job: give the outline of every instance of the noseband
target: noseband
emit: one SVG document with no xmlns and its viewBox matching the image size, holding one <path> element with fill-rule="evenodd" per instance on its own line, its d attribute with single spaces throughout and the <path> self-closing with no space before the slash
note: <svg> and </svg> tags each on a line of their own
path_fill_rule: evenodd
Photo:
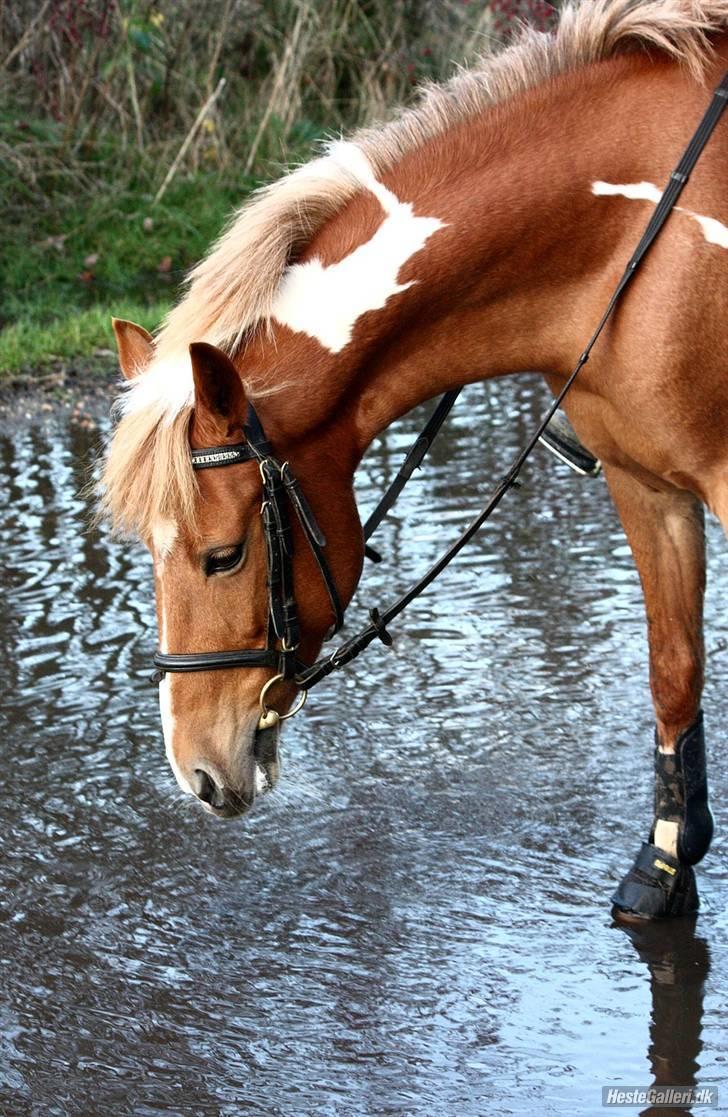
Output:
<svg viewBox="0 0 728 1117">
<path fill-rule="evenodd" d="M 482 527 L 509 490 L 517 485 L 520 471 L 580 373 L 624 293 L 665 224 L 728 103 L 728 77 L 726 73 L 674 172 L 597 326 L 579 360 L 534 433 L 471 524 L 420 580 L 384 610 L 370 609 L 368 626 L 310 667 L 298 660 L 299 627 L 293 585 L 293 543 L 289 506 L 293 508 L 324 583 L 330 601 L 334 622 L 331 634 L 337 633 L 343 622 L 343 610 L 324 551 L 327 542 L 287 462 L 281 464 L 273 454 L 255 410 L 250 404 L 243 443 L 191 451 L 193 470 L 257 461 L 263 487 L 262 513 L 267 552 L 268 576 L 268 627 L 266 648 L 203 653 L 179 654 L 157 653 L 154 658 L 157 682 L 168 672 L 190 672 L 240 667 L 273 669 L 277 673 L 264 685 L 260 697 L 260 728 L 269 728 L 302 709 L 309 689 L 328 675 L 349 663 L 376 639 L 387 645 L 393 643 L 386 626 L 426 589 Z M 404 465 L 368 520 L 363 533 L 366 541 L 394 503 L 412 473 L 421 462 L 460 392 L 459 388 L 446 393 L 408 455 Z M 293 681 L 301 693 L 293 710 L 281 715 L 266 706 L 266 696 L 271 687 L 280 680 Z M 367 546 L 366 555 L 378 562 L 378 554 Z"/>
<path fill-rule="evenodd" d="M 327 591 L 333 616 L 332 635 L 339 631 L 343 622 L 343 608 L 325 553 L 326 539 L 302 491 L 287 462 L 280 463 L 275 457 L 254 407 L 250 404 L 244 429 L 246 442 L 191 451 L 191 463 L 195 471 L 253 462 L 257 463 L 262 485 L 261 515 L 266 546 L 268 579 L 268 615 L 266 648 L 180 654 L 155 653 L 156 681 L 160 681 L 167 672 L 193 672 L 233 668 L 273 668 L 277 674 L 265 684 L 260 697 L 262 729 L 295 714 L 304 704 L 307 692 L 303 689 L 298 705 L 287 714 L 279 715 L 265 705 L 267 692 L 277 680 L 294 680 L 306 666 L 296 656 L 300 635 L 293 581 L 293 537 L 289 507 L 293 508 Z"/>
</svg>

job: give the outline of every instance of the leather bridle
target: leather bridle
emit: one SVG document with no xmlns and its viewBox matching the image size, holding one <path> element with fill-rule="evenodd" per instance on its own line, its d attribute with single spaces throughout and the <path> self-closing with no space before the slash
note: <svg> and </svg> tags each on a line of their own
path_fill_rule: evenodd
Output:
<svg viewBox="0 0 728 1117">
<path fill-rule="evenodd" d="M 324 583 L 330 601 L 334 622 L 330 635 L 337 633 L 343 622 L 343 609 L 325 553 L 326 540 L 288 464 L 275 458 L 254 407 L 250 404 L 242 443 L 190 451 L 193 470 L 200 470 L 256 461 L 258 465 L 263 489 L 261 510 L 267 553 L 268 579 L 268 624 L 266 648 L 182 654 L 156 653 L 154 681 L 161 681 L 166 672 L 192 672 L 232 668 L 267 668 L 276 672 L 261 690 L 259 728 L 268 728 L 300 711 L 311 687 L 355 658 L 376 639 L 389 646 L 393 642 L 386 626 L 426 589 L 482 527 L 509 490 L 516 485 L 522 468 L 580 373 L 623 294 L 675 206 L 728 101 L 728 78 L 726 74 L 669 182 L 619 282 L 596 329 L 576 365 L 526 446 L 496 487 L 484 507 L 460 537 L 415 585 L 381 613 L 375 607 L 369 611 L 370 625 L 309 667 L 298 659 L 299 629 L 293 579 L 293 538 L 289 506 L 293 508 Z M 394 503 L 416 467 L 420 465 L 460 393 L 460 388 L 446 392 L 406 458 L 405 463 L 369 518 L 363 533 L 366 542 Z M 269 689 L 279 681 L 294 682 L 301 694 L 295 708 L 281 715 L 265 704 Z M 379 562 L 379 555 L 367 545 L 366 555 Z"/>
<path fill-rule="evenodd" d="M 288 463 L 276 460 L 254 406 L 249 403 L 247 419 L 244 426 L 245 442 L 190 451 L 192 468 L 197 471 L 252 462 L 257 462 L 262 485 L 261 512 L 267 557 L 267 582 L 268 604 L 267 640 L 265 648 L 179 654 L 157 652 L 154 658 L 157 682 L 168 672 L 192 672 L 233 668 L 273 668 L 277 674 L 265 685 L 261 694 L 261 714 L 266 714 L 265 695 L 274 682 L 294 679 L 304 667 L 297 657 L 300 634 L 293 580 L 293 537 L 289 507 L 293 508 L 327 591 L 333 617 L 329 636 L 336 635 L 343 623 L 343 608 L 325 553 L 326 539 Z M 275 716 L 281 719 L 292 716 L 305 703 L 305 689 L 302 700 L 290 714 Z"/>
</svg>

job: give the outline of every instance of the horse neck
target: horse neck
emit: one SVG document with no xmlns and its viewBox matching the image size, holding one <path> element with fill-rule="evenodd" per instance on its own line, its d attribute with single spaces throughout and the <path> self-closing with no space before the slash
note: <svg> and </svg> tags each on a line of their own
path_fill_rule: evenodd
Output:
<svg viewBox="0 0 728 1117">
<path fill-rule="evenodd" d="M 638 207 L 622 230 L 606 220 L 604 202 L 591 191 L 594 181 L 635 182 L 645 177 L 646 165 L 658 182 L 669 173 L 674 147 L 657 143 L 661 130 L 650 123 L 675 117 L 675 81 L 683 81 L 675 67 L 628 57 L 599 65 L 487 111 L 404 158 L 380 181 L 395 198 L 412 204 L 415 215 L 443 223 L 402 266 L 396 277 L 399 287 L 382 308 L 369 310 L 356 321 L 350 343 L 336 352 L 304 332 L 276 325 L 258 367 L 267 367 L 267 380 L 290 382 L 290 391 L 269 399 L 274 422 L 294 437 L 333 429 L 354 465 L 375 436 L 401 415 L 420 402 L 456 385 L 534 369 L 559 379 L 574 364 L 629 253 L 634 232 L 645 219 L 644 207 Z M 365 191 L 328 222 L 311 243 L 300 262 L 318 260 L 325 268 L 335 266 L 371 240 L 383 222 L 382 206 L 373 193 Z M 638 104 L 642 125 L 639 144 L 626 139 Z M 654 151 L 647 150 L 654 134 Z"/>
</svg>

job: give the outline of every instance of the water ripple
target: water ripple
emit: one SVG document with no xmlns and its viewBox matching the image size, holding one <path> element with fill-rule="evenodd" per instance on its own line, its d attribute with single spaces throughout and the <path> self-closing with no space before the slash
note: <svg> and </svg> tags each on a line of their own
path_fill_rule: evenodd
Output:
<svg viewBox="0 0 728 1117">
<path fill-rule="evenodd" d="M 55 417 L 21 423 L 0 437 L 3 573 L 2 633 L 4 774 L 0 928 L 0 1111 L 12 1114 L 262 1114 L 289 1117 L 598 1113 L 602 1084 L 650 1085 L 653 1059 L 668 1058 L 676 1026 L 688 1061 L 674 1070 L 704 1085 L 724 1082 L 721 991 L 726 987 L 727 881 L 720 840 L 701 873 L 705 910 L 696 933 L 633 941 L 609 924 L 608 897 L 650 819 L 651 718 L 639 583 L 602 482 L 575 481 L 541 452 L 495 520 L 394 628 L 395 648 L 366 656 L 319 690 L 285 736 L 282 781 L 243 825 L 216 825 L 179 796 L 164 759 L 154 693 L 145 680 L 155 627 L 149 560 L 144 551 L 88 529 L 87 468 L 93 448 L 89 432 Z M 353 632 L 372 604 L 384 604 L 425 570 L 472 517 L 541 412 L 544 391 L 529 379 L 471 388 L 396 512 L 376 536 L 386 562 L 369 568 L 346 628 Z M 365 460 L 357 485 L 364 512 L 394 473 L 423 413 L 386 432 Z M 714 591 L 707 604 L 711 644 L 719 649 L 728 634 L 718 586 L 728 570 L 722 538 L 712 524 Z M 717 654 L 706 702 L 711 727 L 728 712 Z M 726 778 L 715 763 L 712 786 L 720 825 Z"/>
</svg>

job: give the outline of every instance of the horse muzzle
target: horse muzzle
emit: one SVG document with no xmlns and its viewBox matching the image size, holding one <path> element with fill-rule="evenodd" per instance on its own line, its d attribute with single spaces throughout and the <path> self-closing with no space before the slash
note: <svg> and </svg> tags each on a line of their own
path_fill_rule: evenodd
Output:
<svg viewBox="0 0 728 1117">
<path fill-rule="evenodd" d="M 279 726 L 257 730 L 254 735 L 252 754 L 244 762 L 242 771 L 226 773 L 218 764 L 201 759 L 185 778 L 190 791 L 202 804 L 206 811 L 214 817 L 222 819 L 240 818 L 250 810 L 258 796 L 271 791 L 278 781 L 280 768 L 278 748 Z"/>
</svg>

